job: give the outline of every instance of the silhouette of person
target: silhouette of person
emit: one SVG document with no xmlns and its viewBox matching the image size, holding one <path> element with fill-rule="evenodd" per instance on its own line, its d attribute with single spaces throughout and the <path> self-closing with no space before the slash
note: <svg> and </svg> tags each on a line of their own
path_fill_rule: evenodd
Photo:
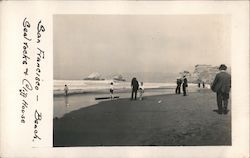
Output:
<svg viewBox="0 0 250 158">
<path fill-rule="evenodd" d="M 176 94 L 180 94 L 181 92 L 181 86 L 182 82 L 181 78 L 178 78 L 176 82 L 177 84 L 177 86 L 175 92 Z"/>
<path fill-rule="evenodd" d="M 68 96 L 68 90 L 69 90 L 67 85 L 65 85 L 64 90 L 65 97 L 66 96 Z"/>
<path fill-rule="evenodd" d="M 143 100 L 143 96 L 144 90 L 143 82 L 142 81 L 139 87 L 139 89 L 140 97 L 139 95 L 140 98 L 138 99 Z"/>
<path fill-rule="evenodd" d="M 218 112 L 220 114 L 225 113 L 223 114 L 227 114 L 228 110 L 227 109 L 228 104 L 229 94 L 231 87 L 231 75 L 226 72 L 227 66 L 223 64 L 221 64 L 219 68 L 220 71 L 216 76 L 211 87 L 212 91 L 216 92 L 217 96 L 217 100 Z M 222 103 L 224 103 L 224 107 L 223 108 Z"/>
<path fill-rule="evenodd" d="M 202 82 L 203 88 L 205 88 L 205 82 L 204 81 Z"/>
<path fill-rule="evenodd" d="M 113 93 L 114 91 L 113 81 L 112 83 L 111 81 L 110 86 L 110 96 L 111 100 L 114 99 Z"/>
<path fill-rule="evenodd" d="M 187 94 L 186 90 L 188 86 L 188 82 L 186 77 L 184 74 L 183 79 L 182 87 L 183 89 L 183 96 L 186 96 Z"/>
<path fill-rule="evenodd" d="M 134 77 L 131 82 L 131 87 L 132 89 L 131 100 L 135 99 L 134 100 L 138 99 L 137 98 L 137 91 L 139 87 L 139 84 L 136 78 Z"/>
</svg>

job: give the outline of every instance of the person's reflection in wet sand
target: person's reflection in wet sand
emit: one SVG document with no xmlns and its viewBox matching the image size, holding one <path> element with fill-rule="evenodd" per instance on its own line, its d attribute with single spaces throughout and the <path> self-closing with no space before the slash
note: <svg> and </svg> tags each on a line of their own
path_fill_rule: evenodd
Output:
<svg viewBox="0 0 250 158">
<path fill-rule="evenodd" d="M 68 96 L 63 97 L 65 98 L 65 113 L 64 111 L 65 114 L 69 112 L 70 112 L 70 105 L 68 100 Z"/>
<path fill-rule="evenodd" d="M 63 97 L 65 98 L 65 105 L 66 107 L 70 106 L 68 102 L 68 96 Z"/>
</svg>

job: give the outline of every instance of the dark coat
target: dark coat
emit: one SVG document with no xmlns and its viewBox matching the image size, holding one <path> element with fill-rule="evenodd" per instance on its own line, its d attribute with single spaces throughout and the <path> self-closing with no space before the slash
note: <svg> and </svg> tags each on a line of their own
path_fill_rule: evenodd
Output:
<svg viewBox="0 0 250 158">
<path fill-rule="evenodd" d="M 231 75 L 226 72 L 221 72 L 217 74 L 211 87 L 211 89 L 215 92 L 229 93 L 230 92 L 231 84 Z"/>
<path fill-rule="evenodd" d="M 183 82 L 183 87 L 188 87 L 188 83 L 186 82 L 188 82 L 186 77 L 185 79 L 184 77 Z"/>
<path fill-rule="evenodd" d="M 182 82 L 182 80 L 181 79 L 177 79 L 177 82 L 176 82 L 178 86 L 181 86 Z"/>
<path fill-rule="evenodd" d="M 137 78 L 133 78 L 131 82 L 131 87 L 132 85 L 133 90 L 138 90 L 139 86 L 139 84 L 137 80 L 135 79 Z"/>
</svg>

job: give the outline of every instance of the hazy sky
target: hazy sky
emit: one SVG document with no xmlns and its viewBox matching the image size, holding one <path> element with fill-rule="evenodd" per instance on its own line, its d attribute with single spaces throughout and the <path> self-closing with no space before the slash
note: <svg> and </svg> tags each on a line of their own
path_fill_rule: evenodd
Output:
<svg viewBox="0 0 250 158">
<path fill-rule="evenodd" d="M 177 73 L 184 70 L 192 70 L 195 64 L 205 64 L 218 65 L 222 63 L 230 65 L 230 17 L 218 15 L 54 15 L 54 35 L 54 79 L 82 79 L 92 72 L 98 72 L 105 75 L 117 73 L 140 72 L 156 72 Z"/>
</svg>

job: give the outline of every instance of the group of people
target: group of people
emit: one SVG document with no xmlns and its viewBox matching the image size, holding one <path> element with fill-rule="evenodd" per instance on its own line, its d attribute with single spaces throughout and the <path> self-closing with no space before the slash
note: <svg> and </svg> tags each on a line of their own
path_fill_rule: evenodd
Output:
<svg viewBox="0 0 250 158">
<path fill-rule="evenodd" d="M 143 96 L 144 90 L 143 82 L 140 82 L 134 77 L 131 82 L 131 90 L 132 88 L 131 95 L 131 100 L 137 100 L 137 93 L 139 90 L 139 99 L 142 100 L 143 100 Z M 110 96 L 111 100 L 114 99 L 113 92 L 114 94 L 114 89 L 113 82 L 111 82 L 110 85 Z"/>
<path fill-rule="evenodd" d="M 219 114 L 227 114 L 228 110 L 227 108 L 228 106 L 229 93 L 231 88 L 231 75 L 226 72 L 227 68 L 227 66 L 223 64 L 219 67 L 220 72 L 216 75 L 216 76 L 211 86 L 212 91 L 216 92 L 218 111 Z M 139 90 L 139 99 L 142 100 L 143 98 L 144 89 L 143 82 L 139 83 L 137 79 L 134 77 L 131 82 L 131 90 L 132 88 L 131 95 L 131 100 L 137 100 L 137 93 Z M 177 81 L 177 86 L 175 92 L 177 94 L 181 94 L 181 87 L 182 85 L 183 95 L 184 96 L 188 95 L 187 94 L 188 81 L 185 75 L 184 74 L 183 78 L 178 78 Z M 112 81 L 110 84 L 110 98 L 114 100 L 114 86 Z M 67 85 L 66 84 L 64 88 L 65 96 L 68 96 L 68 90 L 69 90 Z M 203 81 L 203 88 L 205 87 L 205 83 Z M 198 87 L 200 87 L 200 84 L 198 84 Z"/>
<path fill-rule="evenodd" d="M 214 80 L 211 86 L 211 90 L 216 93 L 216 98 L 218 109 L 218 114 L 227 114 L 228 112 L 228 104 L 229 94 L 231 87 L 231 76 L 230 74 L 226 72 L 227 68 L 228 67 L 224 64 L 221 64 L 219 68 L 219 70 L 220 72 L 216 75 Z M 183 90 L 183 95 L 186 96 L 187 94 L 187 92 L 186 91 L 188 86 L 186 76 L 183 76 L 183 78 L 178 78 L 177 81 L 176 94 L 180 94 L 181 92 L 181 85 Z M 205 87 L 205 83 L 203 80 L 202 85 L 204 89 Z M 200 88 L 201 84 L 199 81 L 198 86 Z"/>
<path fill-rule="evenodd" d="M 178 78 L 176 84 L 177 82 L 177 86 L 175 92 L 177 94 L 181 94 L 181 87 L 182 85 L 183 95 L 184 96 L 188 95 L 187 94 L 188 81 L 185 75 L 184 74 L 183 78 Z"/>
<path fill-rule="evenodd" d="M 140 82 L 140 85 L 139 83 L 135 77 L 134 77 L 131 82 L 132 93 L 131 94 L 131 100 L 134 100 L 132 99 L 136 100 L 137 98 L 137 92 L 139 89 L 139 95 L 140 93 L 139 99 L 142 100 L 143 98 L 144 89 L 143 82 Z"/>
<path fill-rule="evenodd" d="M 202 83 L 202 87 L 204 88 L 205 88 L 205 82 L 203 81 L 201 81 L 203 82 L 198 82 L 198 88 L 200 88 L 201 87 L 201 83 Z"/>
</svg>

